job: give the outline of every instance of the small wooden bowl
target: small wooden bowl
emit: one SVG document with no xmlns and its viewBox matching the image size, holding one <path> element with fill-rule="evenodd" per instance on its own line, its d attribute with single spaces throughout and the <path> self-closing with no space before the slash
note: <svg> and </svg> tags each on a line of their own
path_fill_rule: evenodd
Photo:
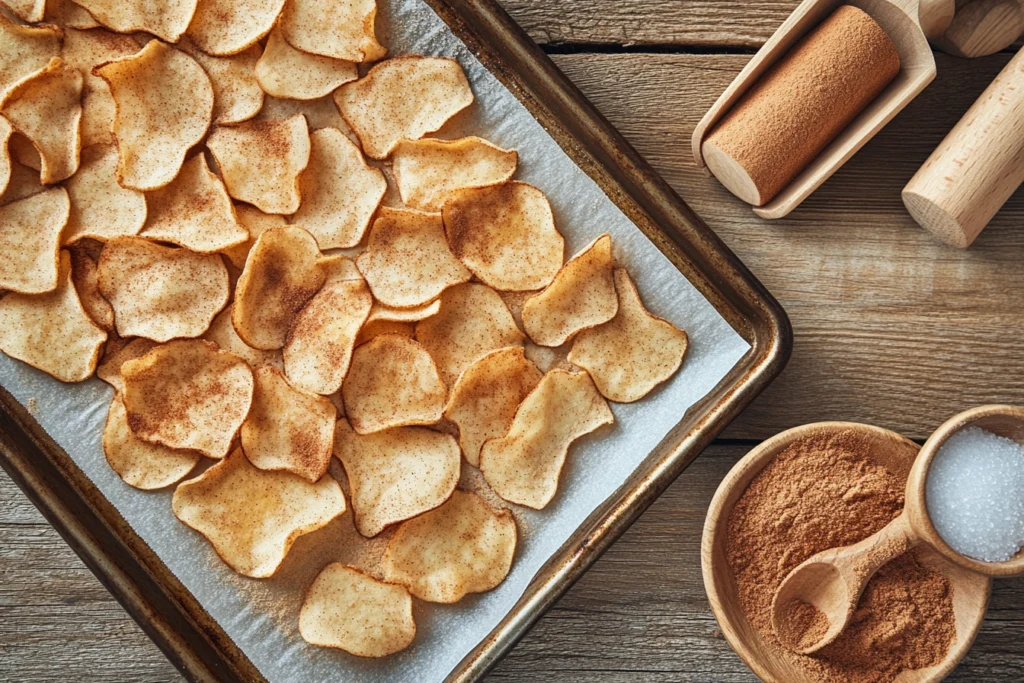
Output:
<svg viewBox="0 0 1024 683">
<path fill-rule="evenodd" d="M 893 432 L 868 425 L 840 422 L 825 422 L 806 425 L 783 432 L 759 445 L 734 466 L 719 487 L 710 505 L 702 537 L 702 571 L 706 590 L 712 610 L 726 639 L 738 655 L 757 676 L 769 683 L 800 683 L 812 681 L 803 671 L 768 646 L 748 621 L 738 602 L 736 582 L 727 560 L 726 537 L 729 517 L 734 506 L 752 481 L 779 453 L 793 442 L 818 434 L 851 430 L 861 435 L 870 449 L 872 461 L 885 467 L 901 478 L 906 479 L 919 450 L 916 444 Z M 952 584 L 956 634 L 954 642 L 941 662 L 929 668 L 903 672 L 897 679 L 900 683 L 938 682 L 954 668 L 970 648 L 983 620 L 990 594 L 991 580 L 951 562 L 937 552 L 922 548 L 920 557 L 926 565 L 944 574 Z"/>
<path fill-rule="evenodd" d="M 977 427 L 1024 445 L 1024 408 L 1004 405 L 989 405 L 966 411 L 955 416 L 938 428 L 921 449 L 921 461 L 911 474 L 906 491 L 908 512 L 913 516 L 912 522 L 927 542 L 948 559 L 967 569 L 991 576 L 1012 576 L 1024 573 L 1024 548 L 1012 558 L 1004 562 L 983 562 L 959 554 L 944 541 L 935 528 L 926 512 L 926 487 L 927 473 L 934 458 L 944 443 L 955 433 L 968 427 Z M 910 505 L 911 497 L 916 498 L 916 505 Z"/>
</svg>

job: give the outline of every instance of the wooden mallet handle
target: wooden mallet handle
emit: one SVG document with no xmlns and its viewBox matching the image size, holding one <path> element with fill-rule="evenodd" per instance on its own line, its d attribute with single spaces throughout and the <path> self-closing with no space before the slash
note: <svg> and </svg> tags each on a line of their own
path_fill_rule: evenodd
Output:
<svg viewBox="0 0 1024 683">
<path fill-rule="evenodd" d="M 940 144 L 902 191 L 903 202 L 915 220 L 945 243 L 962 248 L 969 246 L 1011 195 L 1024 181 L 1024 49 L 1018 52 Z"/>
</svg>

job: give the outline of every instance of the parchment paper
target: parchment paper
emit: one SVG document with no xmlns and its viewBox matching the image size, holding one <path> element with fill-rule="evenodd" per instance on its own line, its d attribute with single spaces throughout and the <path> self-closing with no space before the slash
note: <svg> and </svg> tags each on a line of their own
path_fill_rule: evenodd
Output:
<svg viewBox="0 0 1024 683">
<path fill-rule="evenodd" d="M 599 504 L 609 497 L 692 404 L 711 390 L 749 348 L 746 344 L 691 285 L 558 146 L 520 104 L 467 50 L 433 11 L 420 0 L 380 0 L 379 30 L 392 55 L 411 52 L 457 58 L 465 69 L 477 98 L 473 110 L 441 133 L 448 138 L 472 132 L 520 153 L 519 178 L 540 187 L 552 201 L 558 226 L 566 238 L 567 257 L 604 232 L 611 232 L 617 259 L 629 269 L 649 310 L 688 331 L 692 347 L 683 369 L 672 380 L 640 402 L 628 405 L 611 404 L 618 423 L 576 443 L 571 451 L 558 495 L 548 508 L 540 512 L 516 510 L 521 542 L 510 575 L 499 588 L 448 607 L 416 602 L 417 639 L 409 650 L 381 661 L 366 661 L 340 652 L 308 646 L 297 633 L 297 613 L 307 586 L 326 563 L 336 560 L 371 566 L 387 540 L 357 544 L 350 511 L 322 530 L 299 539 L 276 576 L 263 582 L 239 577 L 222 563 L 202 537 L 175 520 L 170 507 L 171 490 L 145 493 L 126 486 L 108 466 L 101 450 L 101 435 L 112 390 L 97 379 L 77 385 L 64 385 L 0 353 L 0 381 L 39 421 L 270 681 L 440 681 L 484 638 L 515 603 L 535 573 Z M 478 473 L 467 465 L 463 485 L 473 486 Z M 330 472 L 343 481 L 343 472 L 335 461 Z"/>
</svg>

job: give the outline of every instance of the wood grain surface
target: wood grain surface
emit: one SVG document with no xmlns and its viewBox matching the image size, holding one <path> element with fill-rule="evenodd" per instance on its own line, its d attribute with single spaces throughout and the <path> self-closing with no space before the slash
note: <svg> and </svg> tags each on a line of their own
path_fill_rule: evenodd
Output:
<svg viewBox="0 0 1024 683">
<path fill-rule="evenodd" d="M 751 681 L 752 676 L 720 637 L 705 597 L 699 570 L 699 538 L 707 506 L 718 483 L 734 462 L 756 442 L 788 427 L 829 418 L 871 422 L 920 440 L 952 414 L 978 403 L 1024 403 L 1024 195 L 1018 192 L 967 253 L 939 246 L 907 216 L 899 190 L 1011 55 L 964 61 L 940 55 L 938 80 L 800 208 L 781 222 L 765 222 L 695 168 L 688 147 L 693 125 L 745 63 L 751 54 L 798 3 L 794 0 L 740 3 L 730 0 L 502 0 L 509 12 L 552 52 L 557 63 L 785 305 L 797 332 L 794 356 L 783 376 L 703 455 L 501 663 L 490 680 L 564 681 Z M 6 477 L 0 472 L 0 681 L 179 681 L 176 671 Z M 981 637 L 951 681 L 1018 681 L 1024 666 L 1024 581 L 998 581 Z"/>
</svg>

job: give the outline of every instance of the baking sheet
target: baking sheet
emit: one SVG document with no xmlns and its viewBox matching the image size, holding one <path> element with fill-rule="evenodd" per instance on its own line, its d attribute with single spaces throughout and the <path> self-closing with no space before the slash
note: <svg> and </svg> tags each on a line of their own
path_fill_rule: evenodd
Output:
<svg viewBox="0 0 1024 683">
<path fill-rule="evenodd" d="M 612 234 L 617 259 L 629 269 L 649 309 L 689 332 L 691 349 L 682 371 L 646 399 L 631 405 L 611 404 L 617 423 L 578 442 L 573 446 L 556 500 L 544 511 L 515 510 L 521 541 L 509 578 L 495 590 L 448 607 L 415 601 L 417 637 L 411 649 L 381 661 L 369 661 L 305 644 L 297 633 L 297 613 L 306 587 L 325 564 L 339 560 L 372 569 L 387 539 L 365 542 L 355 533 L 350 512 L 319 531 L 299 539 L 276 576 L 260 582 L 235 575 L 218 558 L 202 537 L 177 522 L 170 510 L 171 491 L 143 492 L 128 487 L 108 468 L 102 453 L 100 439 L 112 390 L 99 380 L 68 386 L 0 353 L 0 382 L 38 420 L 259 669 L 271 681 L 361 680 L 366 681 L 441 681 L 498 623 L 517 601 L 536 572 L 598 505 L 617 489 L 692 404 L 711 390 L 750 348 L 704 298 L 552 140 L 519 102 L 478 62 L 423 0 L 379 0 L 378 32 L 393 55 L 408 52 L 453 57 L 462 64 L 473 87 L 477 103 L 442 132 L 444 138 L 473 133 L 520 152 L 518 178 L 541 188 L 551 200 L 559 228 L 566 238 L 566 254 L 570 256 L 605 231 Z M 479 488 L 477 470 L 465 465 L 462 486 Z M 334 461 L 331 473 L 343 480 L 342 468 Z M 321 107 L 321 120 L 330 121 L 334 113 Z"/>
</svg>

